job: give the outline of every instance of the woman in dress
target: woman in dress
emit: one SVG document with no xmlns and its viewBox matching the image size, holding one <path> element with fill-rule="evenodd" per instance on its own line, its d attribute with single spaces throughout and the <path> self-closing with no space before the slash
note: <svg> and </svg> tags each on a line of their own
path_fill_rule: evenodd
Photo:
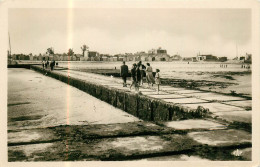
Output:
<svg viewBox="0 0 260 167">
<path fill-rule="evenodd" d="M 151 68 L 150 63 L 147 63 L 146 74 L 146 79 L 149 87 L 151 83 L 152 85 L 152 87 L 155 81 L 154 80 L 152 66 Z"/>
</svg>

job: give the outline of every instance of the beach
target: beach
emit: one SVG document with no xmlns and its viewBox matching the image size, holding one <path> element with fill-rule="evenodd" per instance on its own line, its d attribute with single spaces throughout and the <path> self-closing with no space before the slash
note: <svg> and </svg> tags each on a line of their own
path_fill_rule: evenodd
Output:
<svg viewBox="0 0 260 167">
<path fill-rule="evenodd" d="M 236 64 L 226 63 L 227 67 L 226 69 L 219 66 L 224 63 L 218 62 L 154 62 L 150 62 L 150 63 L 155 73 L 155 69 L 160 69 L 160 72 L 163 84 L 176 87 L 183 87 L 203 90 L 216 92 L 228 94 L 239 95 L 248 97 L 252 97 L 252 87 L 251 82 L 252 76 L 251 69 L 241 68 L 242 64 Z M 72 70 L 87 71 L 98 72 L 98 70 L 110 70 L 112 75 L 114 73 L 118 73 L 122 62 L 66 62 L 62 61 L 58 62 L 60 67 L 68 68 Z M 137 62 L 126 62 L 126 66 L 127 64 L 130 70 L 132 64 Z M 148 62 L 143 62 L 144 65 Z"/>
</svg>

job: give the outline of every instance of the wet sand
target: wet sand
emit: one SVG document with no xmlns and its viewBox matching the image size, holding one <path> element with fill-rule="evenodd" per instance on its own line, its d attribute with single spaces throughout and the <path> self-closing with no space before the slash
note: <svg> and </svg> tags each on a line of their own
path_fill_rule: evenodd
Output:
<svg viewBox="0 0 260 167">
<path fill-rule="evenodd" d="M 118 123 L 122 123 L 138 121 L 138 119 L 131 115 L 106 103 L 75 88 L 59 81 L 28 69 L 8 69 L 8 129 L 25 128 L 23 129 L 42 127 L 46 127 L 62 125 L 82 125 L 95 124 Z"/>
</svg>

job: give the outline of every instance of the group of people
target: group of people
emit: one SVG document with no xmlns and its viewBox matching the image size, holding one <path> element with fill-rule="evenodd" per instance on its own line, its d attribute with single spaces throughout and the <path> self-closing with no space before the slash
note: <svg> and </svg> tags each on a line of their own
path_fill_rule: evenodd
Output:
<svg viewBox="0 0 260 167">
<path fill-rule="evenodd" d="M 227 64 L 220 64 L 220 67 L 223 68 L 227 68 Z"/>
<path fill-rule="evenodd" d="M 241 68 L 243 68 L 250 69 L 250 65 L 246 65 L 242 64 Z"/>
<path fill-rule="evenodd" d="M 42 60 L 42 64 L 43 70 L 45 68 L 46 70 L 48 67 L 49 65 L 52 71 L 53 70 L 55 65 L 55 61 L 54 60 L 50 62 L 48 60 L 46 61 L 45 59 L 43 62 Z M 57 66 L 57 63 L 56 64 Z"/>
<path fill-rule="evenodd" d="M 149 63 L 145 64 L 148 66 L 143 65 L 141 61 L 140 60 L 137 64 L 135 63 L 133 64 L 131 69 L 130 72 L 131 76 L 131 80 L 132 82 L 130 86 L 130 91 L 133 85 L 135 89 L 135 91 L 139 92 L 139 88 L 144 82 L 144 77 L 145 77 L 149 87 L 152 86 L 154 85 L 152 84 L 156 84 L 158 89 L 157 90 L 158 94 L 159 92 L 159 85 L 161 84 L 160 77 L 160 73 L 159 75 L 160 70 L 158 69 L 156 69 L 156 74 L 154 78 L 153 71 L 153 70 Z M 129 76 L 129 72 L 128 67 L 125 63 L 125 61 L 123 61 L 123 64 L 120 69 L 120 74 L 123 80 L 123 87 L 127 87 L 126 81 L 128 76 Z"/>
</svg>

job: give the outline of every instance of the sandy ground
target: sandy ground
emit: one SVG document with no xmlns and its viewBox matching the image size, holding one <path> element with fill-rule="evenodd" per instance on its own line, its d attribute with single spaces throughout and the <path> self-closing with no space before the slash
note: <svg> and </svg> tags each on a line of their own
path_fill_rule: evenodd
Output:
<svg viewBox="0 0 260 167">
<path fill-rule="evenodd" d="M 92 124 L 121 123 L 131 122 L 140 120 L 125 112 L 95 98 L 73 87 L 49 77 L 43 75 L 34 71 L 25 69 L 8 69 L 8 129 L 21 128 L 42 127 L 62 125 L 67 124 L 71 125 Z"/>
</svg>

